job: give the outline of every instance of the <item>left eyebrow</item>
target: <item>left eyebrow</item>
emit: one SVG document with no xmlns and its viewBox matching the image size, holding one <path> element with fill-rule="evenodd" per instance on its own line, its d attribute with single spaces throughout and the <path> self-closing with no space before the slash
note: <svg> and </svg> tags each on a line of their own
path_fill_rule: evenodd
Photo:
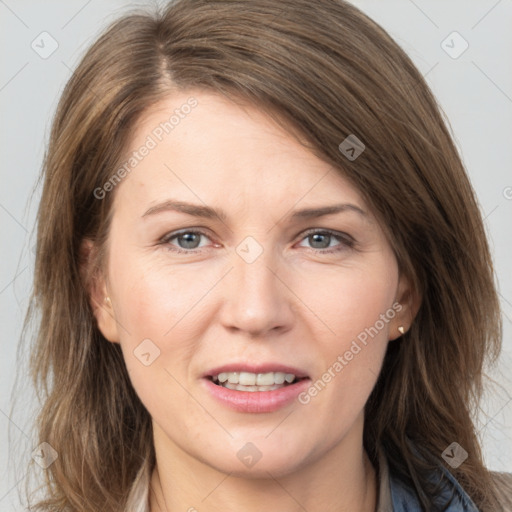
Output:
<svg viewBox="0 0 512 512">
<path fill-rule="evenodd" d="M 304 219 L 315 218 L 323 216 L 330 215 L 347 211 L 352 211 L 357 213 L 366 218 L 368 217 L 368 213 L 356 205 L 349 203 L 343 203 L 330 206 L 310 208 L 295 211 L 291 216 L 292 219 Z"/>
<path fill-rule="evenodd" d="M 221 209 L 215 209 L 209 206 L 173 200 L 167 200 L 148 209 L 141 217 L 144 217 L 167 211 L 178 211 L 193 216 L 212 219 L 219 218 L 223 221 L 226 221 L 228 217 L 227 213 Z M 315 218 L 350 211 L 357 213 L 366 219 L 368 218 L 368 213 L 356 205 L 349 203 L 343 203 L 328 206 L 307 208 L 294 211 L 290 217 L 291 221 Z"/>
</svg>

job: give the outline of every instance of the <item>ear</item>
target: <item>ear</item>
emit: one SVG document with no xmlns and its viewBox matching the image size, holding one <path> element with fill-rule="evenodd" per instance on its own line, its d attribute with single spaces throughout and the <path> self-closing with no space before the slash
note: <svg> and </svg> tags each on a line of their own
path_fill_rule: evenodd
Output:
<svg viewBox="0 0 512 512">
<path fill-rule="evenodd" d="M 396 312 L 395 317 L 390 321 L 389 336 L 389 340 L 394 340 L 400 337 L 409 330 L 412 323 L 418 311 L 421 304 L 421 297 L 418 291 L 412 285 L 409 279 L 403 274 L 401 274 L 399 280 L 393 308 Z M 403 328 L 404 333 L 400 332 L 399 328 Z"/>
<path fill-rule="evenodd" d="M 98 269 L 96 264 L 97 258 L 97 248 L 93 241 L 89 239 L 82 240 L 80 248 L 80 268 L 82 279 L 88 296 L 89 302 L 96 320 L 98 328 L 105 338 L 109 341 L 119 343 L 119 332 L 112 299 L 110 299 L 107 283 L 102 270 Z"/>
</svg>

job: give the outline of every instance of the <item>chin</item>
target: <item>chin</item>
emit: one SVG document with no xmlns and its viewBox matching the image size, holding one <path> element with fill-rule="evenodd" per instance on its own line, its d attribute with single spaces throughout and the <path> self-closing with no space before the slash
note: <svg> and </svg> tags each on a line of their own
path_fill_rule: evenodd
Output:
<svg viewBox="0 0 512 512">
<path fill-rule="evenodd" d="M 236 448 L 226 453 L 223 449 L 214 460 L 205 460 L 204 462 L 217 470 L 235 477 L 244 478 L 269 478 L 269 473 L 274 477 L 281 477 L 292 473 L 305 464 L 308 457 L 305 451 L 302 457 L 299 451 L 299 444 L 295 450 L 290 442 L 287 443 L 286 449 L 283 449 L 283 445 L 277 446 L 267 440 L 251 442 L 236 443 Z M 303 444 L 301 449 L 304 450 Z"/>
</svg>

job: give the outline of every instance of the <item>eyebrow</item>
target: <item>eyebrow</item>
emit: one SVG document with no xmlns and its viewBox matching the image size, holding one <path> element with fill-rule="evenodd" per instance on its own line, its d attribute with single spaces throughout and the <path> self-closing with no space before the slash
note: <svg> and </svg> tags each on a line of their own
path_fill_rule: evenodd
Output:
<svg viewBox="0 0 512 512">
<path fill-rule="evenodd" d="M 175 211 L 187 214 L 193 216 L 211 219 L 219 217 L 222 221 L 226 221 L 228 217 L 227 213 L 221 209 L 215 209 L 206 205 L 199 205 L 181 201 L 171 200 L 167 200 L 150 208 L 142 215 L 143 218 L 148 216 L 170 211 Z M 365 218 L 369 217 L 367 212 L 355 205 L 350 203 L 343 203 L 327 206 L 307 208 L 295 211 L 289 216 L 291 220 L 308 219 L 350 211 L 356 212 Z"/>
</svg>

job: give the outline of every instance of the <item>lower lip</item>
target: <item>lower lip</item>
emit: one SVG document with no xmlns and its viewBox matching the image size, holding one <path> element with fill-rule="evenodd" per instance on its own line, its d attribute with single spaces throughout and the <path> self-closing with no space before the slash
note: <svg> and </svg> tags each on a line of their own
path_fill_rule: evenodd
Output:
<svg viewBox="0 0 512 512">
<path fill-rule="evenodd" d="M 256 413 L 267 413 L 276 411 L 288 405 L 294 401 L 300 393 L 308 388 L 310 382 L 309 378 L 301 380 L 293 384 L 288 385 L 278 389 L 269 391 L 256 391 L 252 392 L 232 390 L 216 384 L 208 378 L 203 378 L 204 384 L 213 397 L 223 404 L 234 410 L 241 412 Z"/>
</svg>

